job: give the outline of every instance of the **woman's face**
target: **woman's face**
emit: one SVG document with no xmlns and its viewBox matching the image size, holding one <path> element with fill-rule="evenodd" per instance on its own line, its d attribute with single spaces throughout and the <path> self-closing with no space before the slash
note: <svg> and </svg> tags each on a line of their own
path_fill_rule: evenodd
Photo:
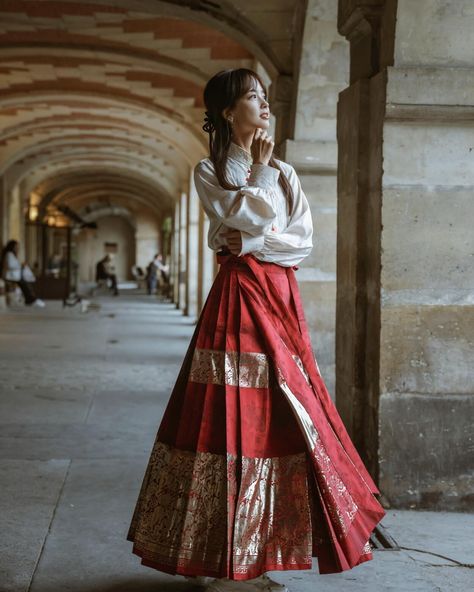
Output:
<svg viewBox="0 0 474 592">
<path fill-rule="evenodd" d="M 270 125 L 270 111 L 265 90 L 257 80 L 253 80 L 251 87 L 243 96 L 239 98 L 232 110 L 225 110 L 224 116 L 233 117 L 232 127 L 234 131 L 238 131 L 242 133 L 250 132 L 254 132 L 256 128 L 268 129 Z"/>
</svg>

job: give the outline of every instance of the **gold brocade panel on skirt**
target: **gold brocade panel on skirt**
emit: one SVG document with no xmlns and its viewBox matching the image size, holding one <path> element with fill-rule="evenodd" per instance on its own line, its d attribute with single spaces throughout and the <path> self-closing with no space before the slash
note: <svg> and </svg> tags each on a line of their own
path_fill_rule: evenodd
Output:
<svg viewBox="0 0 474 592">
<path fill-rule="evenodd" d="M 248 352 L 226 351 L 196 348 L 193 353 L 192 361 L 189 378 L 189 382 L 235 386 L 243 388 L 269 388 L 269 381 L 270 363 L 267 355 L 260 352 Z M 308 377 L 301 360 L 298 355 L 292 355 L 297 366 L 308 382 Z"/>
<path fill-rule="evenodd" d="M 179 450 L 157 441 L 152 452 L 127 538 L 134 540 L 134 547 L 145 560 L 163 566 L 182 566 L 193 570 L 193 565 L 219 574 L 227 552 L 229 505 L 233 505 L 232 566 L 233 572 L 244 574 L 254 570 L 261 565 L 272 566 L 276 569 L 283 564 L 303 568 L 311 565 L 311 519 L 307 478 L 307 456 L 305 452 L 284 457 L 264 458 L 252 458 Z M 241 475 L 237 483 L 236 472 Z"/>
</svg>

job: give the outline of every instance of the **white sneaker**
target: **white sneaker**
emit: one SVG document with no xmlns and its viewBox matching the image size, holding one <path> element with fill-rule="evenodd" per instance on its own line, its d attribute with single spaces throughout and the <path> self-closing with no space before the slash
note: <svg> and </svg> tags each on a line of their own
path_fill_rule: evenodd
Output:
<svg viewBox="0 0 474 592">
<path fill-rule="evenodd" d="M 185 576 L 185 579 L 191 584 L 195 586 L 198 586 L 205 587 L 214 580 L 214 578 L 205 576 Z"/>
<path fill-rule="evenodd" d="M 45 307 L 45 302 L 42 300 L 38 298 L 33 302 L 33 306 L 43 308 Z"/>
</svg>

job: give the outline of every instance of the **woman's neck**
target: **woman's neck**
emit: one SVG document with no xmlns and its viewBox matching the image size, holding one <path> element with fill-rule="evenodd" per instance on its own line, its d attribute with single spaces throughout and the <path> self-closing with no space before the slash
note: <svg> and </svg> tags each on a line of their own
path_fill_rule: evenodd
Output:
<svg viewBox="0 0 474 592">
<path fill-rule="evenodd" d="M 254 131 L 244 134 L 239 134 L 233 133 L 231 138 L 234 143 L 238 145 L 243 149 L 250 154 L 251 152 L 251 147 L 254 134 Z"/>
</svg>

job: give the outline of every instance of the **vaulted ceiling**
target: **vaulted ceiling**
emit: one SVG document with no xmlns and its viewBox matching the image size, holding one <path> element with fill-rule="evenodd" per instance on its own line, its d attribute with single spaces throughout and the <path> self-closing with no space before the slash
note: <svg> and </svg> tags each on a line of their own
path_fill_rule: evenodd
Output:
<svg viewBox="0 0 474 592">
<path fill-rule="evenodd" d="M 191 167 L 207 153 L 207 137 L 201 129 L 203 116 L 202 90 L 207 80 L 217 71 L 225 68 L 246 67 L 257 69 L 270 81 L 282 74 L 290 77 L 295 50 L 294 39 L 304 2 L 299 0 L 241 0 L 237 2 L 128 0 L 97 0 L 90 2 L 35 0 L 0 0 L 0 175 L 4 175 L 10 188 L 21 182 L 23 198 L 33 191 L 41 205 L 67 204 L 82 210 L 94 203 L 98 209 L 113 206 L 126 207 L 128 200 L 147 207 L 159 216 L 170 212 L 174 201 L 187 186 Z"/>
</svg>

